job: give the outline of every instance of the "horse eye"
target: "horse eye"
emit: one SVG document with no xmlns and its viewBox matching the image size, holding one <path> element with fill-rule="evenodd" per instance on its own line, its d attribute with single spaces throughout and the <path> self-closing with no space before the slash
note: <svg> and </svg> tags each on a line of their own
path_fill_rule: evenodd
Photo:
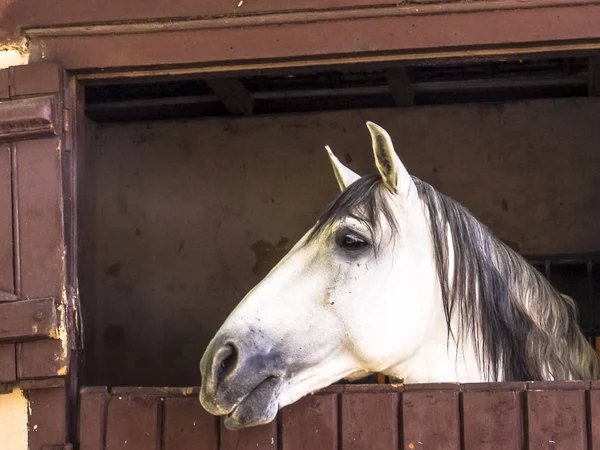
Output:
<svg viewBox="0 0 600 450">
<path fill-rule="evenodd" d="M 347 250 L 358 250 L 363 248 L 368 245 L 366 241 L 360 237 L 353 234 L 344 234 L 340 240 L 340 246 Z"/>
</svg>

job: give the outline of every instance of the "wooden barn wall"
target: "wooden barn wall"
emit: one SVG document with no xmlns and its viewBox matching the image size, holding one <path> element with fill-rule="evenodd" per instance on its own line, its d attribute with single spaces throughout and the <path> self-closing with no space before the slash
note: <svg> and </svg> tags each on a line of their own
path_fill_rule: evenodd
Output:
<svg viewBox="0 0 600 450">
<path fill-rule="evenodd" d="M 81 293 L 87 312 L 88 360 L 86 384 L 135 385 L 193 385 L 198 383 L 198 361 L 207 343 L 227 315 L 250 288 L 257 283 L 311 225 L 338 192 L 323 146 L 327 143 L 353 170 L 369 174 L 374 166 L 365 121 L 372 120 L 389 129 L 407 169 L 465 205 L 513 247 L 526 254 L 574 253 L 600 250 L 600 179 L 598 175 L 600 131 L 595 119 L 600 116 L 600 98 L 533 101 L 498 105 L 475 105 L 347 111 L 272 117 L 230 118 L 90 126 L 88 195 L 86 265 L 82 271 Z"/>
</svg>

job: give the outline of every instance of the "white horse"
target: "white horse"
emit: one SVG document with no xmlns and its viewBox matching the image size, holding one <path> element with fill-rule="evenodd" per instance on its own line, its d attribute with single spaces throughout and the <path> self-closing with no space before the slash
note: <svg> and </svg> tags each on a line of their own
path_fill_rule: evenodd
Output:
<svg viewBox="0 0 600 450">
<path fill-rule="evenodd" d="M 597 379 L 598 367 L 597 355 L 579 330 L 574 301 L 558 293 L 533 267 L 495 237 L 462 206 L 408 173 L 395 152 L 390 137 L 381 127 L 368 122 L 378 174 L 362 178 L 345 166 L 326 147 L 342 193 L 325 211 L 317 223 L 264 279 L 239 303 L 209 345 L 200 364 L 202 379 L 200 401 L 205 409 L 214 415 L 227 415 L 225 425 L 231 429 L 271 422 L 282 407 L 343 378 L 353 380 L 376 372 L 403 379 L 408 383 Z"/>
</svg>

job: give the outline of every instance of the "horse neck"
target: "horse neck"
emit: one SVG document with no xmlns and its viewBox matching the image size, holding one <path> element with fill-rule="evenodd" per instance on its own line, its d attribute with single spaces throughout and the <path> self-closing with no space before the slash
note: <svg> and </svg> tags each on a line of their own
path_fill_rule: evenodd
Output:
<svg viewBox="0 0 600 450">
<path fill-rule="evenodd" d="M 427 326 L 427 331 L 422 344 L 419 348 L 410 358 L 386 372 L 386 375 L 396 378 L 403 379 L 405 383 L 469 382 L 480 382 L 489 381 L 480 369 L 472 341 L 470 337 L 461 338 L 458 342 L 450 336 L 449 338 L 441 297 L 436 302 L 436 307 Z M 452 329 L 456 329 L 455 322 Z"/>
</svg>

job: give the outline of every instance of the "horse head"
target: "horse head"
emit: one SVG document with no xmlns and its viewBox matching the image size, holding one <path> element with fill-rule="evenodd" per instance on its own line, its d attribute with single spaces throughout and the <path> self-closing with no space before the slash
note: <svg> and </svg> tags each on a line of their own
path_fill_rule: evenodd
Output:
<svg viewBox="0 0 600 450">
<path fill-rule="evenodd" d="M 200 400 L 206 410 L 217 415 L 227 415 L 225 425 L 231 429 L 270 422 L 281 408 L 308 394 L 343 378 L 356 379 L 376 371 L 410 382 L 454 382 L 595 379 L 599 377 L 598 357 L 578 327 L 576 305 L 569 297 L 561 295 L 535 268 L 499 240 L 465 208 L 408 173 L 395 152 L 389 135 L 380 127 L 368 121 L 377 173 L 363 178 L 346 167 L 327 149 L 341 193 L 314 225 L 268 275 L 240 303 L 213 338 L 200 363 L 202 382 Z"/>
<path fill-rule="evenodd" d="M 202 384 L 200 398 L 205 409 L 216 415 L 228 415 L 225 423 L 230 429 L 270 422 L 281 407 L 294 402 L 303 396 L 344 378 L 353 379 L 375 372 L 394 374 L 399 366 L 432 364 L 415 358 L 432 333 L 446 336 L 431 235 L 426 212 L 413 180 L 394 151 L 391 139 L 386 130 L 368 121 L 377 174 L 362 178 L 340 162 L 326 146 L 341 193 L 325 211 L 318 221 L 258 285 L 249 292 L 227 319 L 209 345 L 201 361 Z"/>
</svg>

